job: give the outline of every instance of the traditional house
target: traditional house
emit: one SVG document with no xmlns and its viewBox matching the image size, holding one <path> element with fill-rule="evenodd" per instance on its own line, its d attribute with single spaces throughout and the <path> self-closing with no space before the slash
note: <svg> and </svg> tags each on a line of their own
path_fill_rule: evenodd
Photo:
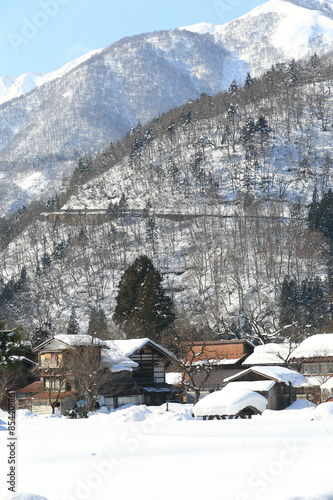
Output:
<svg viewBox="0 0 333 500">
<path fill-rule="evenodd" d="M 309 400 L 317 404 L 321 402 L 321 392 L 320 387 L 333 372 L 333 333 L 328 334 L 320 334 L 309 337 L 302 342 L 293 352 L 289 361 L 292 366 L 306 377 L 306 383 L 302 386 L 298 392 L 300 397 L 304 397 Z"/>
<path fill-rule="evenodd" d="M 243 390 L 254 391 L 267 398 L 268 402 L 267 409 L 280 410 L 286 408 L 296 400 L 297 396 L 296 388 L 301 386 L 306 380 L 304 376 L 296 372 L 285 367 L 275 366 L 254 366 L 224 380 L 227 384 L 223 391 L 236 391 Z"/>
<path fill-rule="evenodd" d="M 17 391 L 17 402 L 19 408 L 28 408 L 37 413 L 50 413 L 50 406 L 54 405 L 64 415 L 78 403 L 79 395 L 83 392 L 78 390 L 80 382 L 76 363 L 82 364 L 91 362 L 91 358 L 86 357 L 87 349 L 94 350 L 94 363 L 102 377 L 99 381 L 100 394 L 97 402 L 110 408 L 115 408 L 124 404 L 147 404 L 158 405 L 173 397 L 174 393 L 179 390 L 173 386 L 165 383 L 165 370 L 173 355 L 161 346 L 148 339 L 118 340 L 106 342 L 88 335 L 57 335 L 33 349 L 38 353 L 39 375 L 41 379 Z M 80 406 L 85 404 L 85 397 L 79 401 Z"/>
<path fill-rule="evenodd" d="M 200 398 L 201 398 L 213 391 L 218 390 L 223 387 L 225 379 L 242 371 L 243 369 L 242 364 L 253 351 L 254 345 L 250 342 L 244 339 L 238 339 L 234 340 L 208 341 L 193 342 L 189 344 L 187 357 L 184 361 L 189 364 L 202 365 L 201 373 L 195 374 L 195 382 L 198 387 L 200 386 Z M 188 403 L 194 402 L 194 391 L 188 390 L 186 397 Z M 205 367 L 209 367 L 209 373 L 208 378 Z"/>
<path fill-rule="evenodd" d="M 165 371 L 174 357 L 172 353 L 160 345 L 147 338 L 140 339 L 118 340 L 106 341 L 108 349 L 103 349 L 103 359 L 106 364 L 110 359 L 112 372 L 122 373 L 122 377 L 118 377 L 117 384 L 110 388 L 109 393 L 105 393 L 103 403 L 108 407 L 116 407 L 125 404 L 135 404 L 160 405 L 166 401 L 174 398 L 176 394 L 180 392 L 178 388 L 171 384 L 166 383 L 165 376 Z"/>
<path fill-rule="evenodd" d="M 88 335 L 73 335 L 59 334 L 35 347 L 33 351 L 38 354 L 38 373 L 40 380 L 33 383 L 16 391 L 17 401 L 18 408 L 28 408 L 37 413 L 50 413 L 50 407 L 58 408 L 62 414 L 66 414 L 68 410 L 74 407 L 76 403 L 76 382 L 72 373 L 73 354 L 88 348 L 93 348 L 96 352 L 99 362 L 101 362 L 101 349 L 104 344 L 100 339 L 93 339 Z"/>
</svg>

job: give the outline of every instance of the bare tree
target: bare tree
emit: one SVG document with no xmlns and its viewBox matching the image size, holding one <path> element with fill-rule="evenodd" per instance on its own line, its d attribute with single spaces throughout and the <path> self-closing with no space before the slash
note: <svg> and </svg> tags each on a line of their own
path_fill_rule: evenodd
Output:
<svg viewBox="0 0 333 500">
<path fill-rule="evenodd" d="M 194 404 L 196 404 L 200 397 L 200 393 L 212 372 L 218 364 L 220 359 L 211 349 L 207 349 L 208 343 L 208 334 L 201 331 L 189 323 L 188 318 L 176 322 L 175 328 L 171 331 L 167 332 L 162 340 L 162 344 L 176 355 L 171 361 L 171 366 L 178 371 L 182 373 L 182 384 L 185 390 L 190 390 L 194 392 Z"/>
<path fill-rule="evenodd" d="M 65 391 L 68 380 L 68 376 L 63 366 L 56 367 L 47 366 L 44 361 L 43 366 L 38 366 L 33 370 L 35 374 L 40 376 L 43 380 L 44 384 L 44 390 L 48 395 L 48 400 L 52 410 L 52 414 L 54 414 L 56 409 L 59 405 L 61 393 Z"/>
<path fill-rule="evenodd" d="M 101 360 L 101 350 L 99 346 L 93 344 L 90 346 L 80 347 L 75 349 L 72 353 L 71 360 L 71 375 L 73 379 L 75 388 L 77 392 L 77 399 L 81 400 L 85 399 L 88 411 L 93 411 L 96 407 L 97 402 L 104 387 L 111 383 L 112 376 L 109 368 L 105 367 Z"/>
</svg>

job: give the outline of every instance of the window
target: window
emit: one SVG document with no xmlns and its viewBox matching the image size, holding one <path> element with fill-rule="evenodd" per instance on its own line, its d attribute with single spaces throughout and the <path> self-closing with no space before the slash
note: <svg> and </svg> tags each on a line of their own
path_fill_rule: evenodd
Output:
<svg viewBox="0 0 333 500">
<path fill-rule="evenodd" d="M 41 366 L 45 367 L 49 367 L 56 368 L 62 366 L 62 353 L 44 353 L 40 355 L 41 362 Z"/>
<path fill-rule="evenodd" d="M 57 379 L 51 380 L 46 378 L 44 382 L 45 389 L 47 389 L 51 388 L 52 390 L 56 390 L 56 391 L 60 389 L 63 384 L 59 379 Z"/>
<path fill-rule="evenodd" d="M 319 374 L 320 372 L 320 368 L 319 363 L 306 363 L 302 365 L 302 370 L 303 374 Z"/>
</svg>

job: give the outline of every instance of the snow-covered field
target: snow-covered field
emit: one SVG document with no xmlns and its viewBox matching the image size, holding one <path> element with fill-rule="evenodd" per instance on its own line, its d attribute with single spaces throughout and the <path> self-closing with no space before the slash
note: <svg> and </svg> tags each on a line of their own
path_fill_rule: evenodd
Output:
<svg viewBox="0 0 333 500">
<path fill-rule="evenodd" d="M 204 421 L 192 419 L 190 405 L 171 404 L 171 408 L 167 413 L 165 406 L 157 407 L 138 406 L 119 409 L 110 413 L 93 414 L 89 419 L 73 420 L 48 416 L 39 417 L 21 409 L 17 416 L 17 494 L 8 494 L 5 476 L 8 472 L 8 435 L 3 423 L 0 438 L 1 499 L 30 500 L 110 500 L 208 499 L 229 500 L 298 500 L 333 499 L 332 465 L 333 461 L 333 419 L 312 420 L 314 409 L 300 407 L 278 412 L 269 410 L 251 420 Z M 6 412 L 0 412 L 0 420 L 6 421 Z"/>
</svg>

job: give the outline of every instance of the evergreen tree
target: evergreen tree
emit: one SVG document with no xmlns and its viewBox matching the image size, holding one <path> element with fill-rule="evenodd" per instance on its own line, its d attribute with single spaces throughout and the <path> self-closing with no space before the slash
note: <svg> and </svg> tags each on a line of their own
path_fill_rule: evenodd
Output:
<svg viewBox="0 0 333 500">
<path fill-rule="evenodd" d="M 69 321 L 67 328 L 66 334 L 71 335 L 75 335 L 79 334 L 80 330 L 79 323 L 77 319 L 75 308 L 76 307 L 72 306 L 71 313 Z"/>
<path fill-rule="evenodd" d="M 245 79 L 244 86 L 245 88 L 249 88 L 254 82 L 252 77 L 250 73 L 251 72 L 248 72 Z"/>
<path fill-rule="evenodd" d="M 228 91 L 230 94 L 234 94 L 238 91 L 238 87 L 237 83 L 235 79 L 233 79 L 233 80 L 229 87 Z"/>
<path fill-rule="evenodd" d="M 312 201 L 309 207 L 308 216 L 308 226 L 310 230 L 317 230 L 319 227 L 319 223 L 318 219 L 319 213 L 319 208 L 318 191 L 316 186 L 315 186 L 312 197 Z"/>
<path fill-rule="evenodd" d="M 147 256 L 144 255 L 137 258 L 132 265 L 128 267 L 121 278 L 118 287 L 119 291 L 116 300 L 116 306 L 113 318 L 115 322 L 122 323 L 130 318 L 137 303 L 138 293 L 139 288 L 142 284 L 147 273 L 153 269 L 154 267 L 151 261 Z"/>
<path fill-rule="evenodd" d="M 288 67 L 288 78 L 289 76 L 288 82 L 290 86 L 294 86 L 296 84 L 298 80 L 297 69 L 297 64 L 295 60 L 293 59 L 292 59 Z"/>
<path fill-rule="evenodd" d="M 128 205 L 126 197 L 124 193 L 122 193 L 122 195 L 119 201 L 119 206 L 118 204 L 119 210 L 119 212 L 120 216 L 125 217 L 126 213 L 126 212 L 128 209 Z"/>
<path fill-rule="evenodd" d="M 117 203 L 110 202 L 107 208 L 106 213 L 106 218 L 109 222 L 110 221 L 118 217 L 119 217 L 119 204 Z"/>
<path fill-rule="evenodd" d="M 106 340 L 110 338 L 109 330 L 107 321 L 105 313 L 103 308 L 99 307 L 92 307 L 90 313 L 88 329 L 88 335 L 95 337 L 97 336 L 99 339 Z"/>
<path fill-rule="evenodd" d="M 324 288 L 321 279 L 317 276 L 311 276 L 301 282 L 300 302 L 302 307 L 302 319 L 304 326 L 312 330 L 321 326 L 329 319 L 327 316 L 327 307 L 324 295 Z"/>
<path fill-rule="evenodd" d="M 165 293 L 162 287 L 162 278 L 160 274 L 157 270 L 151 270 L 146 276 L 138 294 L 137 305 L 133 312 L 133 323 L 137 331 L 140 336 L 147 336 L 154 340 L 159 341 L 161 333 L 169 327 L 173 322 L 175 318 L 172 308 L 172 301 Z"/>
<path fill-rule="evenodd" d="M 36 329 L 30 337 L 32 346 L 33 348 L 41 344 L 49 339 L 53 337 L 51 323 L 50 323 L 46 321 Z"/>
<path fill-rule="evenodd" d="M 162 286 L 162 278 L 160 274 L 154 267 L 151 261 L 148 257 L 143 255 L 136 259 L 134 263 L 124 272 L 119 284 L 119 289 L 115 311 L 113 318 L 116 323 L 121 325 L 128 334 L 132 336 L 140 336 L 144 335 L 157 340 L 161 332 L 172 324 L 174 317 L 172 310 L 172 301 L 165 293 Z"/>
<path fill-rule="evenodd" d="M 0 371 L 2 370 L 15 369 L 20 365 L 20 361 L 19 357 L 25 354 L 28 348 L 29 348 L 29 344 L 22 331 L 22 327 L 17 327 L 13 329 L 8 329 L 8 327 L 4 321 L 0 319 Z"/>
<path fill-rule="evenodd" d="M 299 302 L 299 294 L 298 285 L 295 279 L 285 275 L 282 285 L 281 289 L 281 293 L 279 303 L 279 320 L 281 327 L 286 327 L 284 326 L 290 325 L 299 321 L 300 317 Z"/>
<path fill-rule="evenodd" d="M 314 189 L 312 202 L 310 205 L 308 215 L 308 226 L 310 230 L 316 230 L 322 232 L 325 237 L 327 238 L 330 245 L 333 245 L 333 193 L 331 189 L 327 190 L 329 191 L 323 195 L 322 199 L 318 202 L 317 188 Z"/>
</svg>

